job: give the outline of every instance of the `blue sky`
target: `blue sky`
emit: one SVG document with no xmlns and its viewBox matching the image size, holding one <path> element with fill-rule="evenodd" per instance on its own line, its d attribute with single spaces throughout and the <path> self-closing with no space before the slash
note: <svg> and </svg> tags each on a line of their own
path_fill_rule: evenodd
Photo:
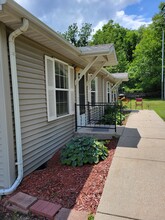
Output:
<svg viewBox="0 0 165 220">
<path fill-rule="evenodd" d="M 67 30 L 68 26 L 76 22 L 80 28 L 81 24 L 86 22 L 91 23 L 94 30 L 94 32 L 99 29 L 111 19 L 123 26 L 130 29 L 136 29 L 142 25 L 151 23 L 152 18 L 158 11 L 158 7 L 161 1 L 162 0 L 14 0 L 38 18 L 49 26 L 56 31 L 63 33 Z"/>
</svg>

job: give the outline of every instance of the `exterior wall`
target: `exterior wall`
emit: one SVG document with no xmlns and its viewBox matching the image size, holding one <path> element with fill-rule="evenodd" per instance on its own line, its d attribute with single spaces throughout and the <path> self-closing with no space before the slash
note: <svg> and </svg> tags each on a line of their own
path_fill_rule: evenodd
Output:
<svg viewBox="0 0 165 220">
<path fill-rule="evenodd" d="M 103 77 L 102 76 L 98 74 L 97 77 L 97 90 L 98 88 L 97 95 L 98 96 L 97 99 L 98 101 L 96 102 L 103 102 Z M 90 86 L 86 86 L 86 104 L 88 101 L 91 102 L 91 99 L 89 97 L 91 94 L 90 90 Z M 86 78 L 87 80 L 88 78 L 88 73 Z"/>
<path fill-rule="evenodd" d="M 103 102 L 103 77 L 100 75 L 96 76 L 98 77 L 98 102 Z"/>
<path fill-rule="evenodd" d="M 38 167 L 51 158 L 55 151 L 61 147 L 73 136 L 74 132 L 74 127 L 75 123 L 74 115 L 65 117 L 49 122 L 47 118 L 46 93 L 46 89 L 44 59 L 44 55 L 56 57 L 56 54 L 52 51 L 47 50 L 39 45 L 35 43 L 30 40 L 23 37 L 19 37 L 16 41 L 16 51 L 18 74 L 19 93 L 20 103 L 21 125 L 22 134 L 23 152 L 24 174 L 26 175 Z"/>
<path fill-rule="evenodd" d="M 1 56 L 0 63 L 0 188 L 9 188 L 13 183 L 15 179 L 15 164 L 14 151 L 13 134 L 12 109 L 11 105 L 10 86 L 9 72 L 8 61 L 7 48 L 6 35 L 6 31 L 5 27 L 1 22 L 0 25 L 0 58 Z"/>
</svg>

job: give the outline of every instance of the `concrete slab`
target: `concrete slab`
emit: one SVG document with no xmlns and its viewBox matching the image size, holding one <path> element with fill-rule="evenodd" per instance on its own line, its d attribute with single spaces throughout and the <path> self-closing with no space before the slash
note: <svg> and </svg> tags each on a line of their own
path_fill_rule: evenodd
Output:
<svg viewBox="0 0 165 220">
<path fill-rule="evenodd" d="M 135 112 L 131 113 L 129 117 L 127 122 L 126 127 L 130 127 L 134 128 L 141 127 L 145 128 L 150 127 L 148 128 L 152 127 L 156 127 L 160 128 L 160 126 L 164 126 L 164 121 L 157 115 L 155 111 L 151 110 L 142 110 L 144 111 Z"/>
<path fill-rule="evenodd" d="M 75 136 L 88 136 L 97 138 L 103 140 L 107 139 L 111 139 L 113 136 L 118 137 L 120 137 L 121 136 L 123 132 L 125 127 L 123 126 L 117 126 L 117 128 L 116 133 L 114 129 L 110 129 L 104 128 L 106 129 L 101 129 L 96 127 L 94 131 L 93 128 L 81 128 L 76 131 L 78 132 L 75 132 Z M 100 131 L 95 131 L 98 129 L 100 129 Z"/>
<path fill-rule="evenodd" d="M 124 147 L 133 148 L 137 148 L 138 144 L 139 144 L 140 138 L 135 136 L 124 136 L 120 137 L 118 144 L 118 146 L 122 148 L 122 147 L 126 148 Z"/>
<path fill-rule="evenodd" d="M 97 213 L 96 218 L 95 216 L 94 220 L 130 220 L 130 218 L 123 217 L 110 215 L 107 214 Z"/>
<path fill-rule="evenodd" d="M 56 216 L 55 216 L 54 220 L 87 220 L 88 218 L 88 212 L 82 211 L 77 211 L 73 209 L 62 208 Z"/>
<path fill-rule="evenodd" d="M 164 219 L 165 217 L 164 201 L 165 201 L 165 163 L 138 159 L 120 158 L 115 157 L 113 160 L 110 171 L 104 189 L 103 193 L 97 212 L 106 213 L 110 215 L 122 216 L 129 219 L 138 219 L 151 220 Z"/>
<path fill-rule="evenodd" d="M 159 128 L 155 127 L 151 127 L 153 126 L 151 124 L 150 127 L 146 128 L 142 127 L 138 127 L 138 131 L 142 139 L 143 138 L 152 138 L 161 139 L 165 139 L 165 126 L 160 127 L 162 126 L 157 127 Z"/>
<path fill-rule="evenodd" d="M 165 139 L 150 139 L 144 138 L 140 139 L 139 143 L 138 143 L 136 148 L 130 148 L 131 144 L 132 143 L 131 138 L 127 138 L 121 137 L 120 141 L 118 142 L 118 146 L 115 153 L 114 157 L 120 157 L 140 159 L 147 160 L 152 160 L 165 162 Z M 125 141 L 123 145 L 123 140 Z M 125 140 L 126 138 L 126 142 Z"/>
<path fill-rule="evenodd" d="M 95 219 L 108 220 L 133 219 L 140 220 L 161 220 L 165 219 L 165 178 L 165 123 L 154 111 L 148 110 L 132 112 L 130 115 L 123 133 L 119 140 L 118 144 L 107 179 Z"/>
<path fill-rule="evenodd" d="M 141 136 L 137 128 L 134 128 L 130 127 L 132 128 L 126 127 L 125 128 L 123 132 L 122 137 L 128 137 L 126 136 L 133 137 L 137 137 L 141 138 Z"/>
<path fill-rule="evenodd" d="M 19 192 L 13 196 L 9 198 L 8 202 L 13 204 L 25 210 L 26 210 L 37 201 L 37 198 L 21 192 Z"/>
<path fill-rule="evenodd" d="M 30 207 L 30 211 L 35 214 L 38 215 L 44 216 L 45 217 L 49 219 L 54 219 L 55 214 L 60 210 L 62 206 L 61 205 L 56 203 L 52 203 L 47 201 L 42 200 L 38 200 L 35 204 Z"/>
</svg>

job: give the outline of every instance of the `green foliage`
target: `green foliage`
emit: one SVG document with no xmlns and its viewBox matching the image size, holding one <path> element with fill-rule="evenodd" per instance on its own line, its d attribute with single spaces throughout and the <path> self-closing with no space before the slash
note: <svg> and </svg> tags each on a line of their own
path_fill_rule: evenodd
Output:
<svg viewBox="0 0 165 220">
<path fill-rule="evenodd" d="M 153 90 L 158 91 L 160 86 L 161 72 L 161 38 L 160 40 L 161 32 L 160 35 L 157 35 L 157 31 L 155 31 L 154 27 L 150 25 L 151 26 L 147 27 L 143 33 L 143 36 L 139 44 L 138 44 L 134 53 L 134 59 L 129 68 L 130 79 L 133 83 L 134 80 L 134 84 L 137 89 L 142 88 L 144 92 L 153 91 Z"/>
<path fill-rule="evenodd" d="M 61 154 L 61 160 L 62 164 L 74 166 L 81 166 L 88 163 L 93 164 L 95 163 L 96 164 L 101 160 L 105 160 L 108 155 L 108 151 L 107 147 L 104 146 L 103 142 L 100 142 L 95 139 L 91 137 L 75 137 L 70 141 L 62 151 Z"/>
<path fill-rule="evenodd" d="M 88 220 L 94 220 L 94 215 L 93 214 L 89 214 L 88 216 Z"/>
<path fill-rule="evenodd" d="M 116 124 L 119 125 L 121 125 L 122 121 L 123 121 L 125 120 L 125 116 L 122 111 L 123 107 L 124 109 L 123 105 L 122 107 L 119 105 L 115 106 L 116 107 L 112 106 L 108 106 L 103 117 L 102 118 L 102 119 L 100 123 L 102 123 L 106 125 L 115 124 L 115 120 L 116 120 Z"/>
<path fill-rule="evenodd" d="M 162 41 L 162 28 L 164 28 L 164 23 L 165 25 L 164 19 L 160 12 L 154 16 L 152 20 L 154 21 L 147 27 L 139 29 L 139 32 L 141 36 L 140 41 L 137 45 L 135 49 L 132 63 L 130 63 L 128 73 L 129 71 L 129 81 L 127 85 L 129 88 L 133 88 L 136 90 L 140 90 L 144 92 L 155 91 L 159 91 L 160 89 L 161 73 L 162 63 L 161 65 Z"/>
<path fill-rule="evenodd" d="M 139 42 L 140 36 L 136 30 L 129 30 L 123 27 L 118 24 L 113 22 L 113 20 L 111 20 L 101 28 L 103 29 L 98 31 L 97 31 L 95 35 L 93 36 L 92 43 L 94 45 L 101 44 L 114 43 L 118 61 L 119 62 L 117 66 L 112 67 L 108 67 L 107 70 L 114 73 L 117 72 L 123 72 L 127 71 L 129 62 L 133 61 L 133 52 L 138 42 Z"/>
<path fill-rule="evenodd" d="M 118 65 L 114 66 L 107 67 L 107 69 L 110 73 L 123 72 L 129 72 L 129 80 L 126 84 L 125 87 L 127 91 L 140 91 L 145 92 L 156 91 L 160 91 L 161 73 L 162 63 L 162 29 L 165 29 L 165 19 L 161 13 L 161 9 L 165 2 L 161 2 L 159 6 L 158 12 L 152 19 L 152 23 L 146 27 L 147 26 L 142 26 L 137 30 L 130 30 L 123 27 L 111 20 L 106 24 L 92 36 L 91 42 L 89 42 L 89 37 L 91 37 L 92 29 L 92 25 L 87 23 L 83 24 L 81 29 L 79 31 L 78 25 L 75 23 L 69 26 L 67 31 L 63 35 L 67 40 L 77 47 L 82 46 L 91 45 L 106 44 L 112 43 L 114 44 L 117 57 L 118 61 Z"/>
<path fill-rule="evenodd" d="M 148 99 L 143 99 L 143 109 L 147 109 L 154 110 L 165 122 L 165 101 L 163 100 L 155 99 L 151 99 L 152 98 Z M 127 104 L 127 108 L 130 108 L 131 105 L 131 109 L 135 109 L 135 99 L 133 99 L 130 101 L 131 102 Z"/>
<path fill-rule="evenodd" d="M 72 44 L 77 47 L 87 46 L 88 44 L 89 38 L 91 34 L 92 30 L 92 24 L 86 23 L 82 24 L 82 26 L 80 30 L 79 29 L 77 23 L 74 23 L 68 27 L 68 31 L 67 31 L 63 34 L 61 35 Z"/>
<path fill-rule="evenodd" d="M 115 23 L 111 20 L 105 25 L 103 26 L 101 30 L 97 31 L 92 40 L 93 40 L 92 44 L 114 43 L 115 48 L 118 60 L 118 65 L 114 67 L 109 67 L 106 69 L 110 72 L 125 72 L 125 71 L 129 73 L 129 80 L 126 84 L 127 91 L 131 91 L 131 90 L 147 92 L 152 91 L 160 91 L 161 71 L 161 67 L 162 37 L 162 30 L 165 26 L 165 20 L 161 13 L 161 9 L 165 2 L 161 2 L 159 8 L 159 12 L 153 17 L 152 22 L 148 27 L 142 26 L 137 30 L 129 30 Z"/>
</svg>

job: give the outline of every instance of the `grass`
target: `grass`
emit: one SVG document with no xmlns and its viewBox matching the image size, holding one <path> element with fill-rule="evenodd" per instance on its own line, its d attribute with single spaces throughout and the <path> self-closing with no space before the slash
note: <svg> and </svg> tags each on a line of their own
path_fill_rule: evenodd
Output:
<svg viewBox="0 0 165 220">
<path fill-rule="evenodd" d="M 145 109 L 154 110 L 165 122 L 165 100 L 155 99 L 143 99 L 143 109 Z M 127 105 L 126 104 L 127 108 L 131 109 L 135 109 L 135 99 L 132 99 Z M 137 109 L 141 109 L 141 108 L 139 105 L 136 109 L 139 110 Z"/>
</svg>

